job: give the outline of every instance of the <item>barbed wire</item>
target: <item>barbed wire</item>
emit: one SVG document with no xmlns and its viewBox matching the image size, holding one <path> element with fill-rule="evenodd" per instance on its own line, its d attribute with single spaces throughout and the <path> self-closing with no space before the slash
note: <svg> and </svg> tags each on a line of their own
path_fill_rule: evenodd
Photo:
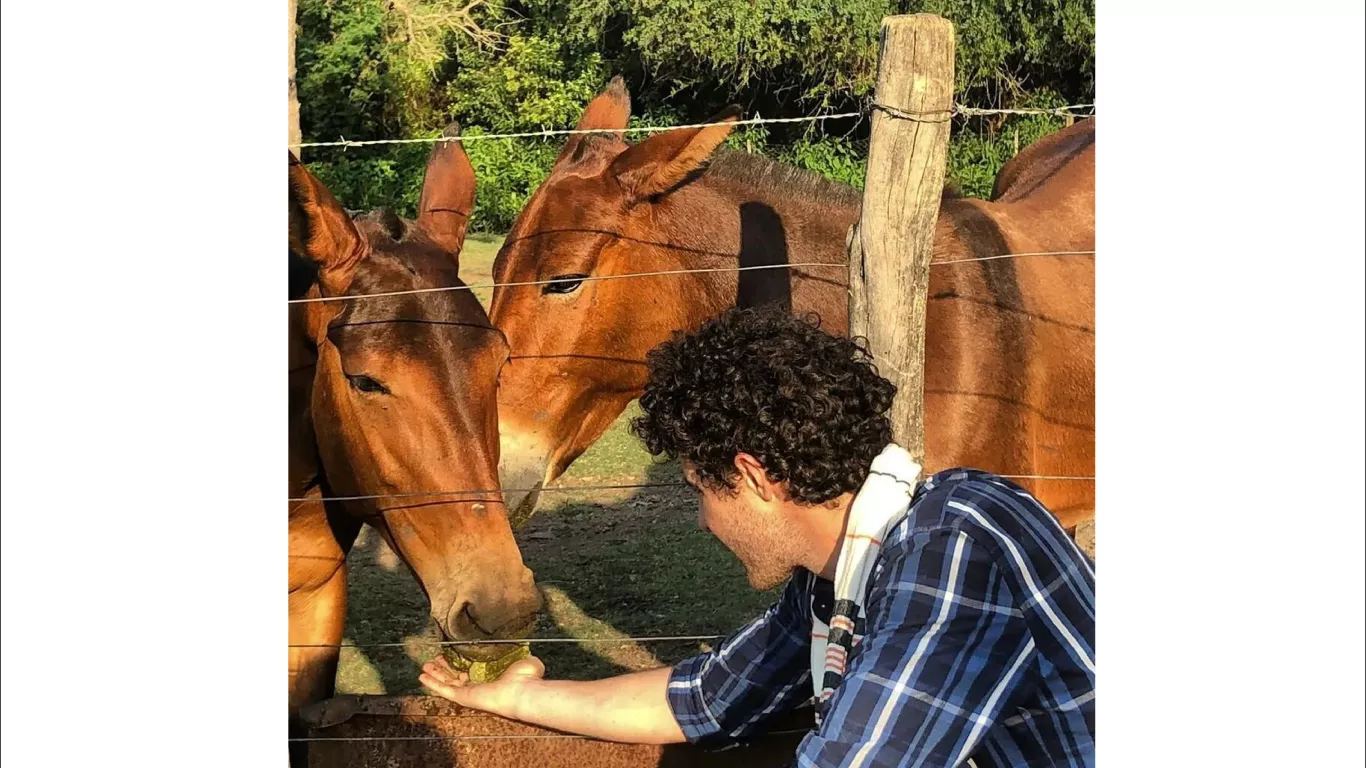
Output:
<svg viewBox="0 0 1366 768">
<path fill-rule="evenodd" d="M 947 109 L 931 110 L 906 110 L 876 102 L 869 103 L 871 109 L 883 112 L 891 117 L 918 122 L 946 122 L 957 116 L 1026 115 L 1047 115 L 1067 117 L 1094 117 L 1094 104 L 1083 104 L 1054 108 L 1028 108 L 1012 109 L 978 108 L 956 105 Z M 1079 113 L 1074 110 L 1091 108 L 1091 113 Z"/>
<path fill-rule="evenodd" d="M 1079 104 L 1054 108 L 1020 108 L 1016 109 L 1000 108 L 978 108 L 961 105 L 955 105 L 954 110 L 955 114 L 967 116 L 1016 115 L 1045 115 L 1067 117 L 1095 117 L 1095 104 Z M 1076 110 L 1089 109 L 1090 112 L 1080 113 Z"/>
<path fill-rule="evenodd" d="M 908 112 L 870 101 L 868 110 L 784 118 L 767 118 L 759 117 L 739 120 L 697 123 L 672 126 L 638 126 L 621 128 L 585 129 L 551 129 L 536 131 L 395 139 L 349 140 L 342 137 L 335 141 L 305 142 L 287 145 L 291 149 L 337 147 L 348 148 L 384 145 L 424 144 L 547 137 L 604 134 L 654 133 L 722 126 L 740 126 L 823 122 L 828 120 L 864 117 L 873 109 L 884 111 L 895 117 L 918 120 L 929 114 L 944 114 L 946 119 L 955 115 L 974 117 L 994 115 L 1039 115 L 1085 117 L 1094 117 L 1094 104 L 1082 104 L 1051 108 L 994 109 L 954 105 L 951 109 L 925 112 Z M 1090 113 L 1079 113 L 1083 109 L 1091 109 Z"/>
<path fill-rule="evenodd" d="M 935 266 L 996 260 L 1010 258 L 1041 257 L 1071 256 L 1084 255 L 1095 255 L 1095 250 L 1076 250 L 1072 251 L 1027 252 L 968 258 L 937 261 L 932 261 L 929 266 Z"/>
<path fill-rule="evenodd" d="M 365 294 L 289 299 L 288 304 L 300 304 L 388 297 L 454 291 L 547 285 L 633 278 L 728 272 L 742 272 L 772 269 L 793 269 L 819 267 L 830 268 L 847 268 L 848 262 L 799 262 L 788 264 L 781 264 L 681 269 L 607 275 L 558 278 L 544 280 L 445 286 Z M 1095 255 L 1095 250 L 1075 250 L 1069 251 L 1032 252 L 1006 254 L 950 260 L 932 261 L 929 266 L 937 266 L 1012 258 L 1062 256 Z"/>
<path fill-rule="evenodd" d="M 602 134 L 653 133 L 704 128 L 724 125 L 735 126 L 811 122 L 863 116 L 861 111 L 820 115 L 786 118 L 756 118 L 726 121 L 688 124 L 673 126 L 639 126 L 622 128 L 588 129 L 557 129 L 494 134 L 481 134 L 400 139 L 387 139 L 352 141 L 344 138 L 328 142 L 307 142 L 289 145 L 290 148 L 339 147 L 345 148 L 378 145 L 458 142 L 463 143 L 472 141 Z"/>
</svg>

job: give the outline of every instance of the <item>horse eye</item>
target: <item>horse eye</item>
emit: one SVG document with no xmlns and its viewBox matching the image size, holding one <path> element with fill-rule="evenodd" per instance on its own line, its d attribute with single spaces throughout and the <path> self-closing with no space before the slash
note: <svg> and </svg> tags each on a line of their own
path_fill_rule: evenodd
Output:
<svg viewBox="0 0 1366 768">
<path fill-rule="evenodd" d="M 555 282 L 546 283 L 543 287 L 543 294 L 567 294 L 572 293 L 580 288 L 584 280 L 588 276 L 583 274 L 560 275 L 551 279 Z"/>
<path fill-rule="evenodd" d="M 389 394 L 389 390 L 382 384 L 373 378 L 362 375 L 351 375 L 347 374 L 346 377 L 351 387 L 359 392 L 371 394 Z"/>
</svg>

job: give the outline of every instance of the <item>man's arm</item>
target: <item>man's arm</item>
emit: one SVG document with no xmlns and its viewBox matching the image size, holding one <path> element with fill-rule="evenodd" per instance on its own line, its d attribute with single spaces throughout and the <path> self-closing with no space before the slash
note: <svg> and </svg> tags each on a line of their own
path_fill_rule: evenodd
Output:
<svg viewBox="0 0 1366 768">
<path fill-rule="evenodd" d="M 832 697 L 820 729 L 803 743 L 796 764 L 802 768 L 875 768 L 917 765 L 958 766 L 966 761 L 1011 699 L 1037 654 L 1021 613 L 1015 606 L 991 552 L 961 530 L 939 529 L 913 536 L 903 552 L 889 559 L 870 592 L 867 614 L 868 631 L 852 659 L 844 681 Z"/>
<path fill-rule="evenodd" d="M 772 716 L 793 709 L 812 698 L 810 675 L 811 626 L 809 572 L 798 570 L 776 604 L 709 652 L 688 658 L 675 666 L 668 682 L 668 704 L 688 741 L 708 748 L 719 748 L 745 742 L 758 732 Z"/>
<path fill-rule="evenodd" d="M 770 715 L 789 709 L 811 697 L 809 677 L 810 632 L 808 574 L 792 579 L 779 602 L 721 643 L 715 650 L 686 659 L 675 666 L 588 682 L 542 680 L 544 666 L 534 658 L 515 663 L 495 682 L 469 685 L 467 675 L 453 671 L 442 659 L 426 664 L 420 680 L 431 691 L 459 704 L 549 728 L 620 742 L 665 744 L 686 741 L 717 747 L 741 741 L 755 732 Z"/>
<path fill-rule="evenodd" d="M 542 679 L 544 665 L 533 657 L 514 664 L 496 682 L 468 685 L 468 677 L 450 668 L 443 659 L 426 664 L 420 679 L 424 686 L 455 703 L 547 728 L 618 742 L 658 744 L 681 743 L 685 738 L 666 701 L 666 691 L 671 669 L 662 668 L 593 681 L 549 681 Z"/>
</svg>

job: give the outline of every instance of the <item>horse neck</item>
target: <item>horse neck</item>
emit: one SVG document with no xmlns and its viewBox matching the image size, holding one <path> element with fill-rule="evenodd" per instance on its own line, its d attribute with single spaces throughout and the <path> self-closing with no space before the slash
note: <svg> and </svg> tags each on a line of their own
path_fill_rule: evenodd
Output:
<svg viewBox="0 0 1366 768">
<path fill-rule="evenodd" d="M 726 177 L 704 175 L 660 203 L 663 212 L 652 220 L 664 228 L 661 239 L 680 248 L 670 250 L 671 268 L 686 269 L 734 266 L 743 270 L 691 275 L 679 295 L 684 297 L 686 318 L 693 327 L 733 306 L 776 303 L 797 312 L 817 311 L 832 331 L 843 332 L 847 327 L 847 263 L 846 234 L 859 216 L 858 203 L 787 194 L 779 185 L 752 184 Z M 835 266 L 780 268 L 781 264 L 830 264 Z"/>
<path fill-rule="evenodd" d="M 317 353 L 307 331 L 307 309 L 305 305 L 296 304 L 289 307 L 289 392 L 288 396 L 289 430 L 289 480 L 291 497 L 302 495 L 304 489 L 314 486 L 320 481 L 322 472 L 313 431 L 313 425 L 310 408 Z M 316 288 L 307 295 L 317 296 Z"/>
</svg>

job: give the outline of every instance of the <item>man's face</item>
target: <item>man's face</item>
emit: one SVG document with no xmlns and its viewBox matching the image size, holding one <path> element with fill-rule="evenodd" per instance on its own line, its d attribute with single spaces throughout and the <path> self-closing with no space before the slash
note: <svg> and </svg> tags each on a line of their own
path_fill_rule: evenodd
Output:
<svg viewBox="0 0 1366 768">
<path fill-rule="evenodd" d="M 699 526 L 713 533 L 745 566 L 749 583 L 757 590 L 768 590 L 785 582 L 792 574 L 798 561 L 795 556 L 796 542 L 787 530 L 788 522 L 779 510 L 779 506 L 762 498 L 741 478 L 734 491 L 712 489 L 702 484 L 690 464 L 684 461 L 684 478 L 699 494 Z"/>
</svg>

